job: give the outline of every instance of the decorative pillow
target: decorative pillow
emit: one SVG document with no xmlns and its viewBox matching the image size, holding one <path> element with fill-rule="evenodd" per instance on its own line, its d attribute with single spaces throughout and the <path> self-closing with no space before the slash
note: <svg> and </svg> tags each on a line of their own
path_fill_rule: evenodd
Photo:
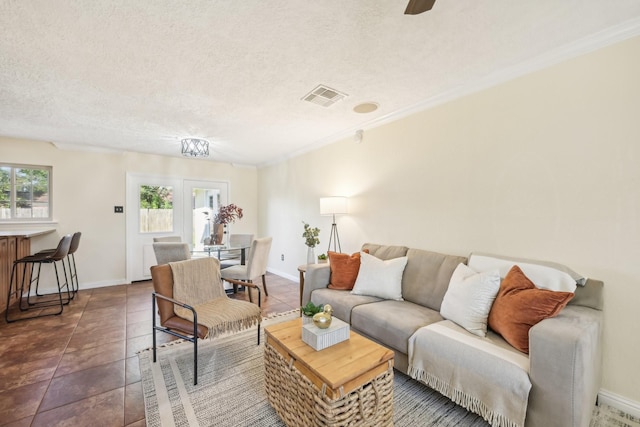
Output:
<svg viewBox="0 0 640 427">
<path fill-rule="evenodd" d="M 479 273 L 460 262 L 453 273 L 441 306 L 441 314 L 444 318 L 453 321 L 473 334 L 483 337 L 487 335 L 487 319 L 493 303 L 500 288 L 500 278 L 498 270 Z"/>
<path fill-rule="evenodd" d="M 402 277 L 407 261 L 407 257 L 405 256 L 388 260 L 382 260 L 361 251 L 361 262 L 360 269 L 351 294 L 373 296 L 385 299 L 399 300 L 402 301 Z"/>
<path fill-rule="evenodd" d="M 536 288 L 534 284 L 522 271 L 518 266 L 514 265 L 503 280 L 496 298 L 490 311 L 488 320 L 490 328 L 501 335 L 506 341 L 519 350 L 525 353 L 529 354 L 529 329 L 542 320 L 556 316 L 566 305 L 570 301 L 574 294 L 570 292 L 559 292 Z"/>
<path fill-rule="evenodd" d="M 572 270 L 562 265 L 550 262 L 507 257 L 497 256 L 479 253 L 472 253 L 469 258 L 468 265 L 476 271 L 487 271 L 493 269 L 498 269 L 501 277 L 505 277 L 513 265 L 518 265 L 523 272 L 535 283 L 537 288 L 547 289 L 552 291 L 575 292 L 576 284 L 584 285 L 587 279 Z"/>
<path fill-rule="evenodd" d="M 361 258 L 360 251 L 351 255 L 329 251 L 328 255 L 330 263 L 330 268 L 331 272 L 329 288 L 343 290 L 351 290 L 355 283 L 360 268 Z"/>
</svg>

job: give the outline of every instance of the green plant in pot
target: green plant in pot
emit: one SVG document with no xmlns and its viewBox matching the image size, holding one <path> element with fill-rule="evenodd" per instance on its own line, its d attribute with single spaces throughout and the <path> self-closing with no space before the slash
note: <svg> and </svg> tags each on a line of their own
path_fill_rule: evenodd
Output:
<svg viewBox="0 0 640 427">
<path fill-rule="evenodd" d="M 328 258 L 326 254 L 321 254 L 317 256 L 318 260 L 318 263 L 326 263 Z"/>
<path fill-rule="evenodd" d="M 303 316 L 303 323 L 311 323 L 314 315 L 323 312 L 324 308 L 324 304 L 316 305 L 310 301 L 304 306 L 301 309 Z"/>
</svg>

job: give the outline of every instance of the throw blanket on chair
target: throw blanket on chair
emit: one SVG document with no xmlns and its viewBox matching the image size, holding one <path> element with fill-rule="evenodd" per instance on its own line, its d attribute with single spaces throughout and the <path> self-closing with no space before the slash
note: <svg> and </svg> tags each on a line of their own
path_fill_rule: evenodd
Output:
<svg viewBox="0 0 640 427">
<path fill-rule="evenodd" d="M 189 305 L 196 310 L 198 323 L 209 328 L 208 337 L 212 338 L 221 333 L 232 332 L 237 332 L 261 322 L 261 310 L 257 305 L 247 302 L 228 298 L 222 285 L 219 266 L 219 261 L 215 258 L 208 257 L 169 263 L 173 274 L 173 289 L 174 299 Z M 191 311 L 182 307 L 174 306 L 174 310 L 177 316 L 193 322 L 193 315 Z"/>
<path fill-rule="evenodd" d="M 485 339 L 471 334 L 451 321 L 445 320 L 418 329 L 409 340 L 409 365 L 408 374 L 413 378 L 423 382 L 461 406 L 481 416 L 494 427 L 524 427 L 529 392 L 531 388 L 529 376 L 529 360 L 527 356 L 510 347 L 501 337 L 490 331 Z"/>
</svg>

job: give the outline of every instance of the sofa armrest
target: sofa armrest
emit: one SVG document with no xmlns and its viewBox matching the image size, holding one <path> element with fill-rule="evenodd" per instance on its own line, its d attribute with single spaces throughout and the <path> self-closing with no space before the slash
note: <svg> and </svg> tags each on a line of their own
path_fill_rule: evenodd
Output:
<svg viewBox="0 0 640 427">
<path fill-rule="evenodd" d="M 541 427 L 555 425 L 571 427 L 588 426 L 601 382 L 602 328 L 602 312 L 591 308 L 578 306 L 566 306 L 557 317 L 544 320 L 531 328 L 529 333 L 530 345 L 530 376 L 532 385 L 526 419 L 526 427 Z"/>
<path fill-rule="evenodd" d="M 311 293 L 313 290 L 327 287 L 330 281 L 330 268 L 329 264 L 312 264 L 307 266 L 304 282 L 302 302 L 302 306 L 306 305 L 311 300 Z"/>
</svg>

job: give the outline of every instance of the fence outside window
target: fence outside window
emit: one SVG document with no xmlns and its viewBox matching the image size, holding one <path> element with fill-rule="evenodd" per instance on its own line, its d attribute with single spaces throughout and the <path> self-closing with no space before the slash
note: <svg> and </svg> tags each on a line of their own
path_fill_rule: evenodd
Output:
<svg viewBox="0 0 640 427">
<path fill-rule="evenodd" d="M 0 164 L 0 221 L 27 220 L 51 220 L 52 216 L 51 193 L 51 185 L 52 167 L 48 166 L 21 165 L 15 164 Z"/>
</svg>

